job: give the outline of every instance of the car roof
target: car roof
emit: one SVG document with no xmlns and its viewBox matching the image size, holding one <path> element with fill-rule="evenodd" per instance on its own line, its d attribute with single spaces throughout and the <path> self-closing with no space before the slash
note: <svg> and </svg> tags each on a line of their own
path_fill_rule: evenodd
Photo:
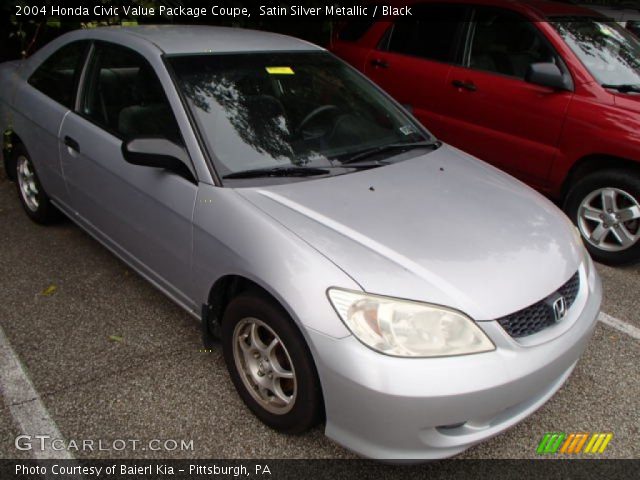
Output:
<svg viewBox="0 0 640 480">
<path fill-rule="evenodd" d="M 206 52 L 213 53 L 282 51 L 303 50 L 325 50 L 320 47 L 309 42 L 280 34 L 247 29 L 196 25 L 146 25 L 140 26 L 122 27 L 118 26 L 101 28 L 98 30 L 116 32 L 141 38 L 153 44 L 167 54 L 185 54 Z"/>
</svg>

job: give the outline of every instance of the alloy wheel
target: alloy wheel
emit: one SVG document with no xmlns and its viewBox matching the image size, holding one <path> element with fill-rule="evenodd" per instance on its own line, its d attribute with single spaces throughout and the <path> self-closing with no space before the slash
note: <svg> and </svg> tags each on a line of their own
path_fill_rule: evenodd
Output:
<svg viewBox="0 0 640 480">
<path fill-rule="evenodd" d="M 256 401 L 266 410 L 272 413 L 280 415 L 287 413 L 293 408 L 297 395 L 297 384 L 294 366 L 285 345 L 275 331 L 262 321 L 255 318 L 244 318 L 235 327 L 232 340 L 234 363 L 247 390 Z"/>
<path fill-rule="evenodd" d="M 583 199 L 578 210 L 578 226 L 581 233 L 588 243 L 599 249 L 610 252 L 616 252 L 628 249 L 637 243 L 640 238 L 640 205 L 634 196 L 623 190 L 617 188 L 607 187 L 598 189 L 592 192 Z"/>
<path fill-rule="evenodd" d="M 36 212 L 39 207 L 39 202 L 38 198 L 39 192 L 36 182 L 35 173 L 30 161 L 26 156 L 20 155 L 17 159 L 17 178 L 21 195 L 26 205 L 32 212 Z"/>
</svg>

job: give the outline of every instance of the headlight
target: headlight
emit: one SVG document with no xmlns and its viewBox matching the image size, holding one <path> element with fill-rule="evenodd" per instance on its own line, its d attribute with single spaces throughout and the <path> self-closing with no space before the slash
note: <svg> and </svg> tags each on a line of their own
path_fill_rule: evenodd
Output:
<svg viewBox="0 0 640 480">
<path fill-rule="evenodd" d="M 388 355 L 406 357 L 430 357 L 460 355 L 490 351 L 495 349 L 494 345 L 474 321 L 460 312 L 445 307 L 340 289 L 331 287 L 328 291 L 329 299 L 338 314 L 353 334 L 362 342 L 373 349 Z"/>
</svg>

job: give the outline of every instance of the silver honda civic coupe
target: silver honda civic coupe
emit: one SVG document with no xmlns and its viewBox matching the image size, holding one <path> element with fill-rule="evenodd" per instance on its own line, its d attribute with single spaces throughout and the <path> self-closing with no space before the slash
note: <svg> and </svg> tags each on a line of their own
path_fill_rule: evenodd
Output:
<svg viewBox="0 0 640 480">
<path fill-rule="evenodd" d="M 601 282 L 572 224 L 551 202 L 510 176 L 438 140 L 386 94 L 352 68 L 317 46 L 285 36 L 244 30 L 207 27 L 144 27 L 90 29 L 63 35 L 26 60 L 0 65 L 0 126 L 4 134 L 3 162 L 27 214 L 38 223 L 49 223 L 63 212 L 201 322 L 207 345 L 219 337 L 231 379 L 248 408 L 264 423 L 282 432 L 299 433 L 325 420 L 327 436 L 360 455 L 382 459 L 415 461 L 452 456 L 516 424 L 544 404 L 566 381 L 592 335 L 601 301 Z"/>
</svg>

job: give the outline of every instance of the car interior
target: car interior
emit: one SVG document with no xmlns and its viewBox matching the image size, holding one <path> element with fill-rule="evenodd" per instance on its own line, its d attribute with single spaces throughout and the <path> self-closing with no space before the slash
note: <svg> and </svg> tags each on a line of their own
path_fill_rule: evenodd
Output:
<svg viewBox="0 0 640 480">
<path fill-rule="evenodd" d="M 393 133 L 393 124 L 366 101 L 355 101 L 349 97 L 353 94 L 336 79 L 315 68 L 309 68 L 303 65 L 295 66 L 295 73 L 291 75 L 275 75 L 267 73 L 266 68 L 259 66 L 236 67 L 220 70 L 216 69 L 187 81 L 185 90 L 195 106 L 207 113 L 218 111 L 225 116 L 245 143 L 253 146 L 256 151 L 269 154 L 273 157 L 289 156 L 294 152 L 298 156 L 314 151 L 327 152 L 374 137 L 383 138 Z"/>
<path fill-rule="evenodd" d="M 159 80 L 150 65 L 140 57 L 118 49 L 111 53 L 110 47 L 98 52 L 94 60 L 85 96 L 83 112 L 94 121 L 125 138 L 145 136 L 161 136 L 176 142 L 180 137 L 178 127 Z"/>
<path fill-rule="evenodd" d="M 540 36 L 527 22 L 507 20 L 497 13 L 487 15 L 483 15 L 475 25 L 470 61 L 470 67 L 480 70 L 493 72 L 524 79 L 528 68 L 532 63 L 553 62 L 554 56 L 551 50 L 543 41 Z"/>
</svg>

